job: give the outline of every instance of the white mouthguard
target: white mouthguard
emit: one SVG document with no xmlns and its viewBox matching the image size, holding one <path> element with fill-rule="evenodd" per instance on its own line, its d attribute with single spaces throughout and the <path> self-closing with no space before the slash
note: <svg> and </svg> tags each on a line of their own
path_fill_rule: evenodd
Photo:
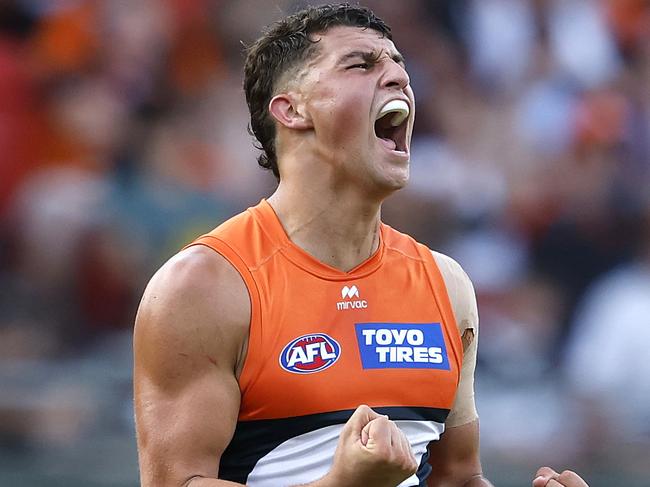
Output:
<svg viewBox="0 0 650 487">
<path fill-rule="evenodd" d="M 379 113 L 377 119 L 381 118 L 389 113 L 395 113 L 391 120 L 391 124 L 394 128 L 399 125 L 408 117 L 410 112 L 408 104 L 402 100 L 393 100 L 384 105 L 384 106 Z"/>
</svg>

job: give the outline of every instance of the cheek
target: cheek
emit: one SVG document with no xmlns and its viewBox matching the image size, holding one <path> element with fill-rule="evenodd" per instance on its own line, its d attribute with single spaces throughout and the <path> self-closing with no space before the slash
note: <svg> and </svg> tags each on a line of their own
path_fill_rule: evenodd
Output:
<svg viewBox="0 0 650 487">
<path fill-rule="evenodd" d="M 346 140 L 358 139 L 359 135 L 364 133 L 369 123 L 370 103 L 367 98 L 354 93 L 352 88 L 343 87 L 339 89 L 331 89 L 321 92 L 318 101 L 313 104 L 319 120 L 315 120 L 317 127 L 321 129 L 321 135 L 340 143 Z"/>
</svg>

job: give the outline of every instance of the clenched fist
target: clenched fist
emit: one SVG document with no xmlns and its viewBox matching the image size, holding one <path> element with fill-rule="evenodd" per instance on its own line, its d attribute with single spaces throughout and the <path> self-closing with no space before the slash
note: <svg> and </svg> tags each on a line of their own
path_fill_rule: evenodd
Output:
<svg viewBox="0 0 650 487">
<path fill-rule="evenodd" d="M 388 417 L 378 414 L 369 407 L 361 404 L 355 411 L 342 429 L 331 469 L 326 478 L 330 484 L 342 487 L 372 486 L 377 487 L 394 487 L 415 473 L 418 467 L 407 437 Z"/>
<path fill-rule="evenodd" d="M 567 470 L 563 471 L 561 474 L 548 467 L 542 467 L 537 472 L 536 477 L 533 481 L 533 487 L 589 487 L 587 483 L 578 475 L 574 472 Z"/>
</svg>

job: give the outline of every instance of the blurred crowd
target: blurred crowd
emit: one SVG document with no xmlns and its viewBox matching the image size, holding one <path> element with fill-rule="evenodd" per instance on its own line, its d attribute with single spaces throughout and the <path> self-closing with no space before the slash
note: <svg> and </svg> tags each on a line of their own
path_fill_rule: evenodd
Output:
<svg viewBox="0 0 650 487">
<path fill-rule="evenodd" d="M 404 54 L 418 105 L 412 149 L 411 185 L 385 204 L 384 221 L 458 260 L 475 283 L 481 320 L 477 393 L 485 468 L 498 486 L 526 485 L 530 466 L 550 462 L 576 466 L 597 485 L 650 486 L 650 163 L 650 0 L 366 0 L 366 4 L 391 24 L 398 49 Z M 307 3 L 284 0 L 3 0 L 0 5 L 0 483 L 23 485 L 135 485 L 137 477 L 131 410 L 131 332 L 138 299 L 154 270 L 188 241 L 272 192 L 276 180 L 257 167 L 242 88 L 243 49 L 271 21 Z"/>
</svg>

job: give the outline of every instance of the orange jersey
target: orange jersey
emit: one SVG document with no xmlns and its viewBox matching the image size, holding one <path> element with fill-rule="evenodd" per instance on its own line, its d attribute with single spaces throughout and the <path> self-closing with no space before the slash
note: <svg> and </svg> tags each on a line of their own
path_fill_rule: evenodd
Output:
<svg viewBox="0 0 650 487">
<path fill-rule="evenodd" d="M 438 440 L 444 429 L 444 422 L 454 402 L 462 359 L 462 345 L 443 279 L 429 249 L 382 223 L 379 248 L 372 257 L 347 273 L 321 263 L 290 241 L 270 204 L 264 201 L 231 219 L 192 243 L 208 246 L 225 257 L 241 274 L 251 298 L 251 318 L 247 354 L 240 378 L 241 404 L 237 427 L 231 443 L 222 456 L 219 477 L 256 486 L 296 485 L 316 480 L 329 471 L 340 429 L 360 403 L 390 416 L 407 435 L 421 467 L 416 475 L 399 485 L 423 485 L 430 469 L 426 463 L 428 442 Z"/>
</svg>

